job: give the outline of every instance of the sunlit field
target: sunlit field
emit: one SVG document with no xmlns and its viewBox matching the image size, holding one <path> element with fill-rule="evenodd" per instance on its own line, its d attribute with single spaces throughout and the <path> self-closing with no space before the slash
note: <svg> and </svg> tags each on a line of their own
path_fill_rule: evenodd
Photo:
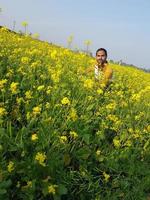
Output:
<svg viewBox="0 0 150 200">
<path fill-rule="evenodd" d="M 0 199 L 31 200 L 146 200 L 150 199 L 150 74 L 134 68 L 115 65 L 110 63 L 114 73 L 113 82 L 107 90 L 103 90 L 103 85 L 95 82 L 94 77 L 94 73 L 85 73 L 87 68 L 93 65 L 94 59 L 82 53 L 77 53 L 70 50 L 40 41 L 27 36 L 23 36 L 9 32 L 6 28 L 1 28 L 0 31 Z"/>
</svg>

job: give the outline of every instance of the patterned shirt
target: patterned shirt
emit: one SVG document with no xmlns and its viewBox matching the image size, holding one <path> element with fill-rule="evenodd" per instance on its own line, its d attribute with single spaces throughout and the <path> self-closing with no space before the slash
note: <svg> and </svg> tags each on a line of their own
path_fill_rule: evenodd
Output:
<svg viewBox="0 0 150 200">
<path fill-rule="evenodd" d="M 106 85 L 106 86 L 109 85 L 113 78 L 113 72 L 108 63 L 105 63 L 103 68 L 99 67 L 97 66 L 99 65 L 95 65 L 94 69 L 95 79 Z"/>
</svg>

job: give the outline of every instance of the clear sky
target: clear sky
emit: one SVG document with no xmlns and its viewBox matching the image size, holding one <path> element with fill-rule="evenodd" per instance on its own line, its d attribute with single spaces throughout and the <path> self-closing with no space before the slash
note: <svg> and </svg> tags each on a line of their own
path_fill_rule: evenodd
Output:
<svg viewBox="0 0 150 200">
<path fill-rule="evenodd" d="M 0 25 L 5 25 L 10 28 L 14 27 L 12 22 L 16 21 L 16 30 L 24 30 L 20 23 L 23 21 L 27 21 L 29 25 L 28 30 L 32 33 L 40 33 L 40 39 L 55 43 L 67 47 L 67 38 L 73 34 L 74 38 L 72 45 L 73 48 L 85 49 L 84 40 L 91 40 L 92 44 L 89 49 L 95 54 L 95 51 L 100 47 L 106 48 L 108 51 L 108 58 L 117 61 L 121 60 L 129 64 L 133 64 L 139 67 L 150 68 L 150 0 L 42 0 L 0 0 L 0 8 L 2 8 L 2 13 L 0 13 Z"/>
</svg>

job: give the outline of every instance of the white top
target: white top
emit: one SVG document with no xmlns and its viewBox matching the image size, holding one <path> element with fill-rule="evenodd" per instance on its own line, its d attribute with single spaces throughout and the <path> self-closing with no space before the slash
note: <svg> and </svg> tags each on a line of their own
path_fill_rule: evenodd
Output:
<svg viewBox="0 0 150 200">
<path fill-rule="evenodd" d="M 99 69 L 97 65 L 95 65 L 94 73 L 95 75 L 95 79 L 99 80 L 102 79 L 103 75 L 103 71 Z M 110 79 L 111 83 L 114 79 L 114 74 L 113 72 L 112 78 Z"/>
</svg>

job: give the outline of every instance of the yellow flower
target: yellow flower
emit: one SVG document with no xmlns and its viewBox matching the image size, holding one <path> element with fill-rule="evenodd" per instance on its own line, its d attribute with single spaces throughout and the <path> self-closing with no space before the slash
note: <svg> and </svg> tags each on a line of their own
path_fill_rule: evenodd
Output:
<svg viewBox="0 0 150 200">
<path fill-rule="evenodd" d="M 64 97 L 61 101 L 62 105 L 70 105 L 70 100 L 66 97 Z"/>
<path fill-rule="evenodd" d="M 130 128 L 127 130 L 131 133 L 133 133 L 134 132 L 132 128 Z"/>
<path fill-rule="evenodd" d="M 50 103 L 48 102 L 47 101 L 45 106 L 47 110 L 48 109 L 50 108 Z"/>
<path fill-rule="evenodd" d="M 16 87 L 20 84 L 18 82 L 14 83 L 16 82 L 12 82 L 10 86 L 10 91 L 11 89 L 12 94 L 17 94 L 18 92 L 18 88 Z"/>
<path fill-rule="evenodd" d="M 101 83 L 100 85 L 103 90 L 106 86 L 106 84 L 105 83 Z"/>
<path fill-rule="evenodd" d="M 89 96 L 86 98 L 90 101 L 93 100 L 93 96 Z"/>
<path fill-rule="evenodd" d="M 26 116 L 27 120 L 29 120 L 31 116 L 31 113 L 29 112 L 27 112 Z"/>
<path fill-rule="evenodd" d="M 117 148 L 119 148 L 121 145 L 120 140 L 116 138 L 114 138 L 113 141 L 114 146 Z"/>
<path fill-rule="evenodd" d="M 34 141 L 38 140 L 38 137 L 36 133 L 34 133 L 33 135 L 32 133 L 31 140 Z"/>
<path fill-rule="evenodd" d="M 32 98 L 32 93 L 29 89 L 29 91 L 26 91 L 25 94 L 25 98 L 29 100 Z"/>
<path fill-rule="evenodd" d="M 12 76 L 14 72 L 13 69 L 9 69 L 8 74 L 7 72 L 6 77 L 11 77 Z"/>
<path fill-rule="evenodd" d="M 130 147 L 132 144 L 131 140 L 128 139 L 125 143 L 125 147 L 126 146 Z"/>
<path fill-rule="evenodd" d="M 7 83 L 7 79 L 3 79 L 1 80 L 0 81 L 0 89 L 3 89 L 4 85 Z"/>
<path fill-rule="evenodd" d="M 63 143 L 67 142 L 68 138 L 67 140 L 67 136 L 60 136 L 60 142 Z"/>
<path fill-rule="evenodd" d="M 92 89 L 94 85 L 94 83 L 92 79 L 86 79 L 84 82 L 84 87 L 88 89 Z"/>
<path fill-rule="evenodd" d="M 150 125 L 147 126 L 147 131 L 150 132 Z"/>
<path fill-rule="evenodd" d="M 138 94 L 133 94 L 131 98 L 131 100 L 135 102 L 139 102 L 141 97 L 140 93 Z"/>
<path fill-rule="evenodd" d="M 22 57 L 21 59 L 21 63 L 24 64 L 29 64 L 30 59 L 27 57 Z"/>
<path fill-rule="evenodd" d="M 14 162 L 10 161 L 7 167 L 8 172 L 11 173 L 14 169 Z"/>
<path fill-rule="evenodd" d="M 1 117 L 7 114 L 6 109 L 2 107 L 0 107 L 0 117 Z"/>
<path fill-rule="evenodd" d="M 28 181 L 27 183 L 27 187 L 32 187 L 32 181 Z"/>
<path fill-rule="evenodd" d="M 107 183 L 110 177 L 110 175 L 105 172 L 103 172 L 104 179 Z"/>
<path fill-rule="evenodd" d="M 22 66 L 18 68 L 17 72 L 21 73 L 23 75 L 27 74 L 24 72 L 24 67 Z"/>
<path fill-rule="evenodd" d="M 74 108 L 71 108 L 71 110 L 69 116 L 72 120 L 72 121 L 76 121 L 78 117 L 77 112 Z"/>
<path fill-rule="evenodd" d="M 86 40 L 85 39 L 84 44 L 88 46 L 91 45 L 92 42 L 90 40 Z"/>
<path fill-rule="evenodd" d="M 53 195 L 56 194 L 56 187 L 59 187 L 56 185 L 49 185 L 48 188 L 48 193 L 53 194 Z"/>
<path fill-rule="evenodd" d="M 40 114 L 41 110 L 42 109 L 38 106 L 37 106 L 33 108 L 33 115 L 36 116 L 39 114 Z"/>
<path fill-rule="evenodd" d="M 117 122 L 118 121 L 118 117 L 114 115 L 108 115 L 107 118 L 108 119 L 114 122 Z"/>
<path fill-rule="evenodd" d="M 50 94 L 51 92 L 51 90 L 49 88 L 47 91 L 46 89 L 46 94 Z"/>
<path fill-rule="evenodd" d="M 40 91 L 42 91 L 43 90 L 45 86 L 43 85 L 39 85 L 41 86 L 38 86 L 37 90 Z"/>
<path fill-rule="evenodd" d="M 44 163 L 47 157 L 46 156 L 44 151 L 44 153 L 40 152 L 38 152 L 35 157 L 35 160 L 37 160 L 39 164 L 45 167 L 47 165 Z"/>
<path fill-rule="evenodd" d="M 20 24 L 23 26 L 28 26 L 28 22 L 24 21 Z"/>
<path fill-rule="evenodd" d="M 51 53 L 51 58 L 54 59 L 55 59 L 57 55 L 57 51 L 55 50 L 54 49 Z"/>
<path fill-rule="evenodd" d="M 98 149 L 96 152 L 96 154 L 98 157 L 101 153 L 101 150 Z"/>
<path fill-rule="evenodd" d="M 6 32 L 8 31 L 8 28 L 5 26 L 1 28 L 2 33 L 3 31 Z"/>
<path fill-rule="evenodd" d="M 115 110 L 116 106 L 116 103 L 114 102 L 112 103 L 111 103 L 107 105 L 106 104 L 106 109 L 111 110 Z"/>
<path fill-rule="evenodd" d="M 18 98 L 17 96 L 16 100 L 18 105 L 19 104 L 20 105 L 23 101 L 24 103 L 24 99 L 22 97 Z"/>
<path fill-rule="evenodd" d="M 75 131 L 70 131 L 70 136 L 75 139 L 79 136 L 78 135 Z"/>
<path fill-rule="evenodd" d="M 50 94 L 52 89 L 52 87 L 50 86 L 48 86 L 46 92 L 48 94 Z"/>
<path fill-rule="evenodd" d="M 28 181 L 26 185 L 21 187 L 23 188 L 21 189 L 25 189 L 32 188 L 32 181 Z"/>
<path fill-rule="evenodd" d="M 51 77 L 54 82 L 54 83 L 58 83 L 60 80 L 60 71 L 56 71 L 52 73 L 51 76 Z"/>
<path fill-rule="evenodd" d="M 102 89 L 99 89 L 97 90 L 97 94 L 100 94 L 98 95 L 103 94 L 103 90 Z"/>
<path fill-rule="evenodd" d="M 32 33 L 32 37 L 35 39 L 39 39 L 39 35 L 40 36 L 38 33 L 34 33 L 33 35 Z"/>
<path fill-rule="evenodd" d="M 36 68 L 39 64 L 37 61 L 35 62 L 34 62 L 29 66 L 32 68 Z"/>
</svg>

